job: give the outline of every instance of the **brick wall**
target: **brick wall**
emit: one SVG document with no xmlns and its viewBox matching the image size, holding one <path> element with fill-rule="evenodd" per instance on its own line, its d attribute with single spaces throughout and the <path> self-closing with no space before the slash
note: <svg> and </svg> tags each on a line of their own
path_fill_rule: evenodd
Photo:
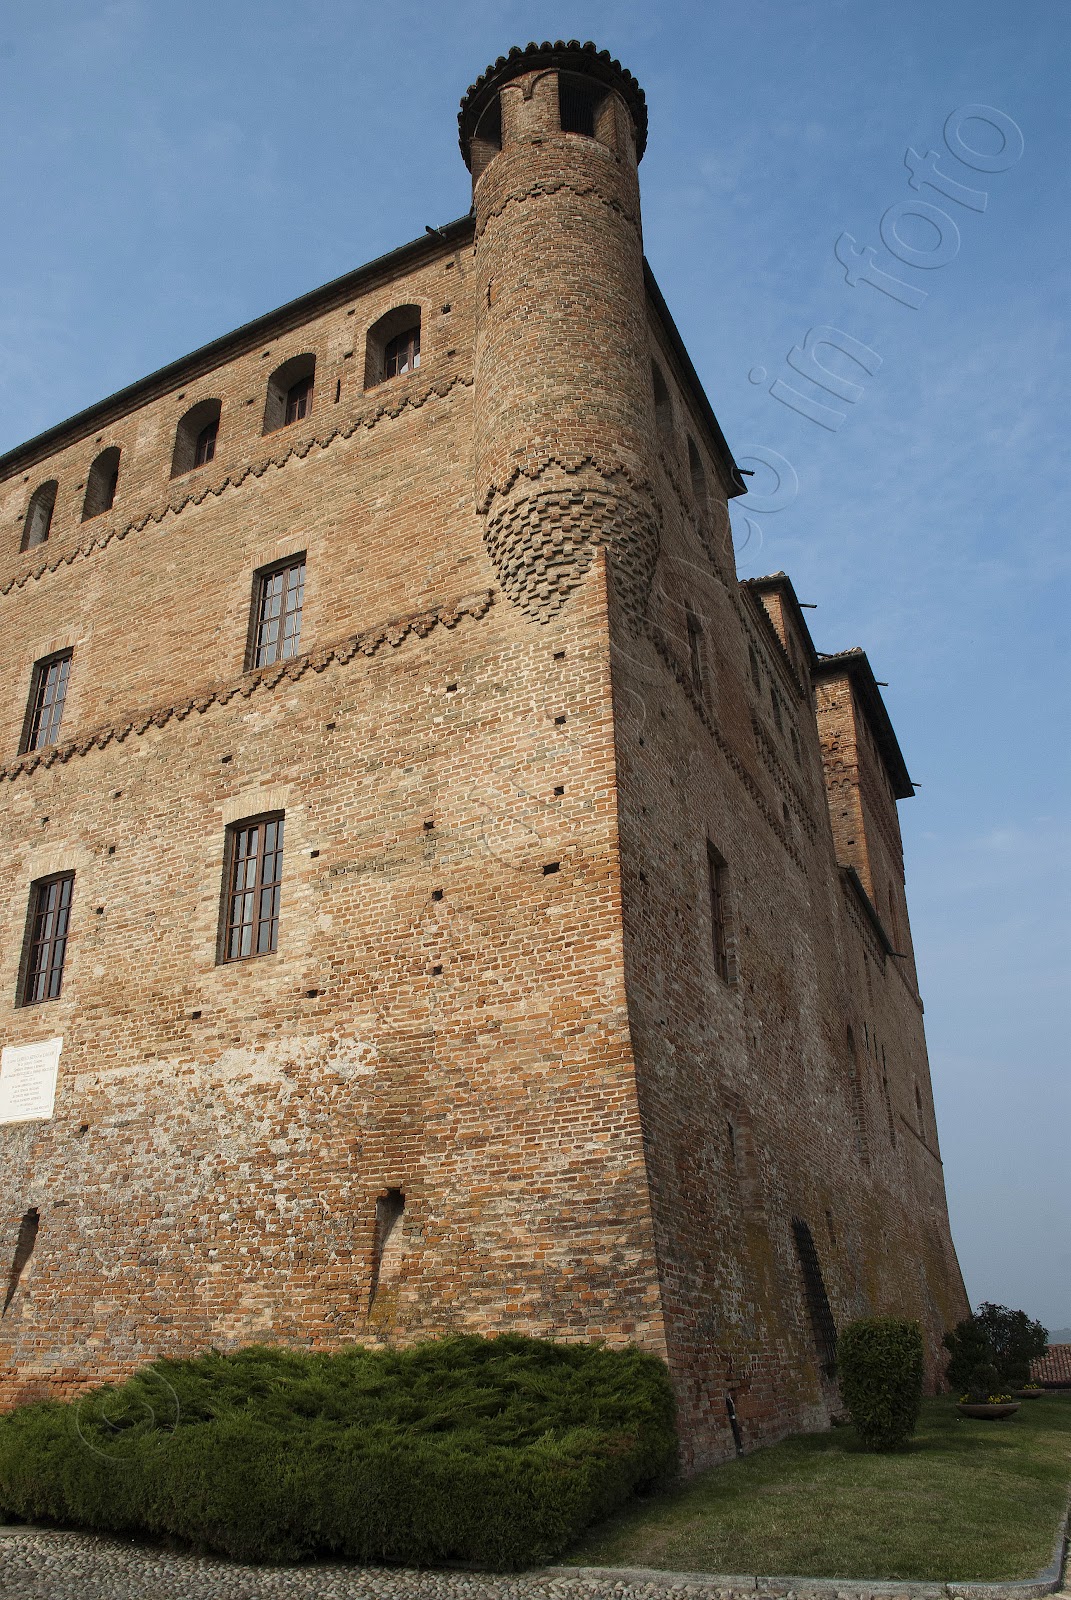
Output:
<svg viewBox="0 0 1071 1600">
<path fill-rule="evenodd" d="M 680 1398 L 687 1464 L 697 1466 L 733 1449 L 725 1397 L 733 1399 L 746 1445 L 825 1421 L 838 1399 L 819 1363 L 792 1232 L 793 1217 L 809 1223 L 835 1318 L 896 1309 L 923 1319 L 932 1367 L 941 1330 L 966 1309 L 947 1226 L 914 965 L 893 960 L 881 920 L 893 889 L 898 941 L 910 952 L 894 803 L 848 675 L 819 672 L 787 581 L 737 585 L 726 508 L 738 484 L 723 439 L 644 269 L 639 231 L 635 86 L 603 64 L 597 139 L 559 130 L 555 68 L 538 52 L 503 66 L 502 147 L 475 162 L 475 216 L 240 332 L 0 462 L 0 606 L 7 696 L 0 708 L 0 1032 L 4 1045 L 64 1037 L 55 1117 L 0 1127 L 0 1249 L 11 1262 L 30 1207 L 41 1227 L 0 1329 L 0 1403 L 73 1391 L 160 1354 L 273 1338 L 300 1345 L 416 1338 L 458 1327 L 637 1342 L 669 1358 Z M 278 951 L 246 962 L 217 962 L 226 828 L 266 812 L 286 814 Z M 30 884 L 60 870 L 75 872 L 70 946 L 59 1000 L 15 1005 Z M 254 572 L 302 551 L 308 564 L 300 653 L 289 664 L 244 668 Z M 33 662 L 73 646 L 69 695 L 55 748 L 17 755 Z M 421 307 L 420 369 L 365 389 L 367 330 L 402 304 Z M 265 436 L 265 386 L 280 363 L 308 351 L 318 363 L 311 416 Z M 205 468 L 171 479 L 176 423 L 203 399 L 222 401 L 217 457 Z M 79 520 L 89 464 L 111 444 L 123 450 L 114 509 Z M 18 552 L 28 497 L 51 476 L 61 485 L 49 541 Z M 707 840 L 725 863 L 725 977 L 712 951 Z M 587 53 L 564 50 L 572 71 L 596 71 Z M 656 417 L 652 358 L 669 394 Z"/>
</svg>

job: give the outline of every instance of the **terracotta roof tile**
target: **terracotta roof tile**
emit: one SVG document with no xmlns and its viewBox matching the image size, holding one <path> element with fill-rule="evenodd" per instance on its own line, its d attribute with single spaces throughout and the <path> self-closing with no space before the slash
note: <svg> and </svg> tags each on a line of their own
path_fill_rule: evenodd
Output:
<svg viewBox="0 0 1071 1600">
<path fill-rule="evenodd" d="M 1071 1344 L 1050 1345 L 1046 1356 L 1035 1360 L 1031 1365 L 1032 1380 L 1047 1386 L 1062 1386 L 1071 1387 Z"/>
</svg>

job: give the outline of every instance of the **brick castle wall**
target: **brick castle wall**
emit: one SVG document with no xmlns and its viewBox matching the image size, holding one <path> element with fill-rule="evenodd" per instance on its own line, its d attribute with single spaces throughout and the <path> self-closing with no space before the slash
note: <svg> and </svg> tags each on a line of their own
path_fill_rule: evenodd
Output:
<svg viewBox="0 0 1071 1600">
<path fill-rule="evenodd" d="M 637 187 L 638 89 L 606 59 L 568 49 L 509 58 L 466 101 L 472 126 L 498 93 L 502 123 L 473 160 L 475 216 L 224 340 L 0 463 L 0 588 L 8 697 L 0 707 L 0 1037 L 7 1046 L 63 1035 L 55 1117 L 0 1127 L 0 1246 L 11 1260 L 23 1217 L 36 1206 L 41 1230 L 0 1327 L 0 1404 L 74 1391 L 160 1355 L 269 1339 L 319 1347 L 479 1328 L 640 1343 L 671 1361 L 690 1467 L 731 1451 L 728 1395 L 746 1445 L 825 1420 L 838 1401 L 819 1364 L 790 1224 L 809 1223 L 836 1319 L 886 1309 L 921 1318 L 934 1377 L 941 1331 L 966 1309 L 947 1224 L 917 988 L 910 946 L 888 740 L 854 666 L 819 664 L 785 580 L 737 585 L 726 508 L 739 480 L 643 264 Z M 278 952 L 242 963 L 217 963 L 225 830 L 240 819 L 283 811 L 286 831 Z M 71 937 L 59 1000 L 15 1005 L 30 884 L 54 872 L 75 871 Z M 308 565 L 300 653 L 290 664 L 245 670 L 253 573 L 303 551 Z M 74 648 L 59 744 L 17 755 L 34 661 Z M 421 366 L 366 388 L 365 343 L 381 317 L 407 304 L 421 310 Z M 314 404 L 306 420 L 263 434 L 266 381 L 282 362 L 315 354 Z M 222 402 L 216 459 L 171 478 L 177 421 L 204 398 Z M 590 75 L 599 100 L 595 138 L 559 129 L 557 69 Z M 726 862 L 729 982 L 715 970 L 707 877 L 707 840 Z M 115 508 L 81 522 L 89 464 L 108 445 L 122 448 Z M 28 496 L 53 476 L 60 489 L 47 543 L 18 552 Z M 396 1190 L 405 1210 L 384 1247 L 376 1203 Z"/>
</svg>

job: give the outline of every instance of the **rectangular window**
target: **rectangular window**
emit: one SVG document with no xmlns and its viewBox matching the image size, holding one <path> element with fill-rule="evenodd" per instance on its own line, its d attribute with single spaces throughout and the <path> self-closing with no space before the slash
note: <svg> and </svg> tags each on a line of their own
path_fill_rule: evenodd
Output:
<svg viewBox="0 0 1071 1600">
<path fill-rule="evenodd" d="M 294 657 L 299 650 L 305 575 L 305 556 L 301 555 L 277 566 L 258 573 L 254 580 L 253 624 L 248 663 L 251 669 Z"/>
<path fill-rule="evenodd" d="M 313 378 L 309 376 L 300 380 L 289 388 L 286 395 L 284 415 L 284 426 L 303 419 L 309 414 L 313 388 Z"/>
<path fill-rule="evenodd" d="M 68 650 L 35 663 L 20 753 L 36 750 L 56 743 L 58 739 L 68 681 L 72 652 Z"/>
<path fill-rule="evenodd" d="M 727 894 L 728 867 L 720 854 L 708 839 L 707 844 L 707 857 L 712 943 L 717 973 L 728 984 L 731 980 L 729 945 L 729 910 Z"/>
<path fill-rule="evenodd" d="M 235 824 L 228 832 L 221 962 L 230 962 L 274 952 L 277 947 L 282 866 L 284 820 L 282 814 Z"/>
<path fill-rule="evenodd" d="M 22 985 L 19 1003 L 25 1005 L 58 998 L 60 994 L 67 942 L 74 873 L 69 873 L 38 881 L 32 885 L 26 934 Z"/>
</svg>

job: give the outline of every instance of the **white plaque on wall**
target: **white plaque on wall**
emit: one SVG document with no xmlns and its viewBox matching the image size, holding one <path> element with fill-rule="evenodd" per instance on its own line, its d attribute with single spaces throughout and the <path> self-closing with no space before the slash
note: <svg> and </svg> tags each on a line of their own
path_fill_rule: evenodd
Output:
<svg viewBox="0 0 1071 1600">
<path fill-rule="evenodd" d="M 53 1115 L 59 1057 L 62 1047 L 62 1036 L 32 1044 L 4 1047 L 0 1053 L 0 1124 L 50 1119 Z"/>
</svg>

